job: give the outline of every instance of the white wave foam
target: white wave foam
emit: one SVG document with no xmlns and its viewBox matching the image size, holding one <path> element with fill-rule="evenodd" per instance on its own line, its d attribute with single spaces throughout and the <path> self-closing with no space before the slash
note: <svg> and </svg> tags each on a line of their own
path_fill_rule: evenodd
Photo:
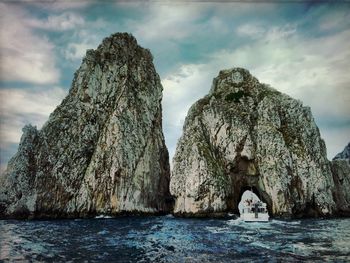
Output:
<svg viewBox="0 0 350 263">
<path fill-rule="evenodd" d="M 263 248 L 270 249 L 271 247 L 267 244 L 260 241 L 255 241 L 250 244 L 253 246 L 261 247 Z"/>
<path fill-rule="evenodd" d="M 245 222 L 240 218 L 236 218 L 238 219 L 231 219 L 226 222 L 228 225 L 239 225 Z"/>
<path fill-rule="evenodd" d="M 96 219 L 106 219 L 113 218 L 111 216 L 103 215 L 99 215 L 94 218 Z"/>
<path fill-rule="evenodd" d="M 292 220 L 286 221 L 274 219 L 269 221 L 271 222 L 271 223 L 283 225 L 300 225 L 301 223 L 301 221 L 300 220 L 296 221 Z"/>
<path fill-rule="evenodd" d="M 224 228 L 218 227 L 206 227 L 207 230 L 212 233 L 228 233 L 232 231 L 227 227 L 222 227 Z"/>
</svg>

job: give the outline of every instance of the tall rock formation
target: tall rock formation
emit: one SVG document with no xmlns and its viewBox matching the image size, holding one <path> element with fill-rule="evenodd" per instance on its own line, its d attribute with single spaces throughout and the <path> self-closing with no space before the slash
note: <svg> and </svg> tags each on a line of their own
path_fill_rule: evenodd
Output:
<svg viewBox="0 0 350 263">
<path fill-rule="evenodd" d="M 339 215 L 344 216 L 350 216 L 350 142 L 342 152 L 336 155 L 331 163 L 331 165 L 335 187 L 333 195 L 336 202 Z"/>
<path fill-rule="evenodd" d="M 69 94 L 50 116 L 49 119 L 40 131 L 31 126 L 25 126 L 17 154 L 10 160 L 7 170 L 0 178 L 0 217 L 64 217 L 91 216 L 99 214 L 112 215 L 123 213 L 160 213 L 169 211 L 171 207 L 167 200 L 169 196 L 169 178 L 170 174 L 168 156 L 162 131 L 162 88 L 159 77 L 155 70 L 150 51 L 140 47 L 134 37 L 126 33 L 118 33 L 106 38 L 96 50 L 88 50 L 80 67 L 75 74 Z"/>
<path fill-rule="evenodd" d="M 326 148 L 313 118 L 309 107 L 303 106 L 301 102 L 262 84 L 245 69 L 235 68 L 221 71 L 214 81 L 209 94 L 195 103 L 190 109 L 184 125 L 183 134 L 178 143 L 173 162 L 173 169 L 170 182 L 170 191 L 176 199 L 174 213 L 178 215 L 212 216 L 229 211 L 238 213 L 238 206 L 242 193 L 251 188 L 268 206 L 270 216 L 306 216 L 331 215 L 337 210 L 332 194 L 334 186 L 329 162 L 326 157 Z"/>
</svg>

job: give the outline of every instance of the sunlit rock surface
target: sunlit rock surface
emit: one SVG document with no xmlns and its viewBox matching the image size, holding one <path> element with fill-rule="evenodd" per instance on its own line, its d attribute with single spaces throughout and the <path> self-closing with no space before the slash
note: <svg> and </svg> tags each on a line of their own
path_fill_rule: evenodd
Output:
<svg viewBox="0 0 350 263">
<path fill-rule="evenodd" d="M 262 84 L 245 69 L 235 68 L 221 71 L 214 81 L 209 94 L 195 103 L 190 109 L 183 128 L 183 134 L 178 143 L 174 158 L 170 184 L 171 194 L 176 198 L 174 214 L 188 216 L 219 216 L 224 212 L 238 212 L 238 206 L 242 193 L 251 188 L 267 205 L 271 216 L 318 216 L 335 214 L 337 210 L 332 194 L 335 186 L 333 181 L 330 164 L 326 156 L 326 148 L 315 123 L 309 107 L 303 106 L 302 102 L 294 99 L 266 85 Z"/>
<path fill-rule="evenodd" d="M 10 161 L 7 169 L 0 179 L 0 217 L 68 217 L 102 215 L 114 215 L 122 213 L 160 213 L 169 211 L 169 169 L 168 153 L 162 131 L 162 88 L 159 77 L 155 70 L 150 51 L 140 47 L 134 37 L 125 33 L 118 33 L 106 38 L 96 50 L 88 50 L 80 67 L 75 74 L 69 94 L 50 116 L 49 119 L 40 131 L 30 125 L 23 128 L 23 133 L 17 154 Z"/>
</svg>

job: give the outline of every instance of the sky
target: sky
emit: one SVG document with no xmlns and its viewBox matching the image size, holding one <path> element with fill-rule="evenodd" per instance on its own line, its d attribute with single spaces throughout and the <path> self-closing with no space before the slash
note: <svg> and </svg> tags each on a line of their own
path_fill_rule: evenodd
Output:
<svg viewBox="0 0 350 263">
<path fill-rule="evenodd" d="M 141 46 L 150 49 L 154 57 L 154 64 L 163 84 L 163 128 L 171 159 L 174 154 L 188 109 L 196 101 L 208 93 L 213 80 L 220 70 L 235 67 L 246 68 L 263 83 L 269 84 L 276 89 L 302 101 L 304 105 L 310 106 L 322 137 L 326 142 L 328 158 L 332 159 L 350 140 L 350 2 L 333 1 L 320 3 L 295 1 L 244 2 L 176 1 L 138 1 L 126 2 L 104 1 L 11 1 L 1 0 L 0 8 L 0 170 L 4 170 L 8 161 L 17 150 L 23 126 L 30 123 L 40 129 L 50 114 L 68 93 L 75 72 L 79 66 L 87 49 L 96 48 L 104 38 L 115 32 L 128 32 L 133 34 Z"/>
</svg>

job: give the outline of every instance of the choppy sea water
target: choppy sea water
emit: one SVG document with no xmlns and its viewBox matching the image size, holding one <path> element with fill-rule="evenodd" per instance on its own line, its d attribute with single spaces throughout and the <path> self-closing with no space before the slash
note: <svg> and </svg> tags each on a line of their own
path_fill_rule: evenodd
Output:
<svg viewBox="0 0 350 263">
<path fill-rule="evenodd" d="M 290 221 L 272 220 L 267 223 L 246 223 L 240 220 L 200 219 L 186 219 L 164 216 L 162 217 L 125 217 L 113 219 L 54 220 L 48 221 L 27 221 L 5 220 L 0 221 L 0 262 L 253 262 L 313 262 L 317 261 L 350 262 L 350 219 L 314 220 L 304 220 Z"/>
</svg>

